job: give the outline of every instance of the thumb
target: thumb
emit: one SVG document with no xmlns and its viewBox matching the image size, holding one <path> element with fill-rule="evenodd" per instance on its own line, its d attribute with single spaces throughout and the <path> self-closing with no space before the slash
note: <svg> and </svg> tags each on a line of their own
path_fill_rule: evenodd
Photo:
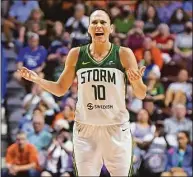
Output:
<svg viewBox="0 0 193 177">
<path fill-rule="evenodd" d="M 143 66 L 140 68 L 140 74 L 143 75 L 146 68 L 147 67 Z"/>
</svg>

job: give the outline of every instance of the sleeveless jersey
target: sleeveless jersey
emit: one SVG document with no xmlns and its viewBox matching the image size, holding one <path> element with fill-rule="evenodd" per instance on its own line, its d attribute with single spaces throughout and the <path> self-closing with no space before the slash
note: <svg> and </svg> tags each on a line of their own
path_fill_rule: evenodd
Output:
<svg viewBox="0 0 193 177">
<path fill-rule="evenodd" d="M 75 116 L 75 120 L 82 123 L 94 125 L 106 125 L 121 124 L 127 122 L 129 119 L 129 114 L 126 108 L 125 102 L 126 88 L 126 81 L 127 81 L 124 68 L 122 66 L 119 56 L 119 47 L 113 44 L 112 43 L 108 54 L 98 63 L 91 55 L 89 50 L 90 44 L 80 47 L 79 55 L 76 67 L 76 72 L 78 83 L 78 100 L 76 104 Z"/>
</svg>

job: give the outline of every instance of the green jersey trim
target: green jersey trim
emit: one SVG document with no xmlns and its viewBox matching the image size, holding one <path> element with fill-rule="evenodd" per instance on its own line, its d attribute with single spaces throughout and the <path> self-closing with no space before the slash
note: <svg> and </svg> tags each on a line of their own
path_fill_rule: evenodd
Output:
<svg viewBox="0 0 193 177">
<path fill-rule="evenodd" d="M 101 61 L 97 61 L 91 56 L 90 51 L 90 44 L 87 45 L 87 53 L 92 62 L 96 63 L 94 64 L 102 65 L 100 64 L 104 63 L 104 61 L 108 58 L 111 53 L 113 49 L 113 45 L 114 46 L 111 42 L 111 47 L 108 53 Z"/>
</svg>

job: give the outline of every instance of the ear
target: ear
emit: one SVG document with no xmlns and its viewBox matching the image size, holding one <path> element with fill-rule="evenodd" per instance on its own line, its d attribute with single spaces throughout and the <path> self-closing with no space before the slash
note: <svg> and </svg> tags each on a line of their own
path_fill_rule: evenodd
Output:
<svg viewBox="0 0 193 177">
<path fill-rule="evenodd" d="M 111 24 L 110 29 L 111 27 L 110 31 L 111 35 L 114 31 L 115 33 L 115 25 L 113 24 Z"/>
<path fill-rule="evenodd" d="M 88 27 L 88 32 L 90 35 L 90 24 Z"/>
</svg>

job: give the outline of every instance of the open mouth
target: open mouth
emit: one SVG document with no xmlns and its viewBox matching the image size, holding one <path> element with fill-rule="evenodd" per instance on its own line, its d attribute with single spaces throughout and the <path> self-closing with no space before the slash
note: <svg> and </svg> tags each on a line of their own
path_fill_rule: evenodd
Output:
<svg viewBox="0 0 193 177">
<path fill-rule="evenodd" d="M 95 33 L 96 36 L 100 36 L 104 35 L 104 33 Z"/>
</svg>

